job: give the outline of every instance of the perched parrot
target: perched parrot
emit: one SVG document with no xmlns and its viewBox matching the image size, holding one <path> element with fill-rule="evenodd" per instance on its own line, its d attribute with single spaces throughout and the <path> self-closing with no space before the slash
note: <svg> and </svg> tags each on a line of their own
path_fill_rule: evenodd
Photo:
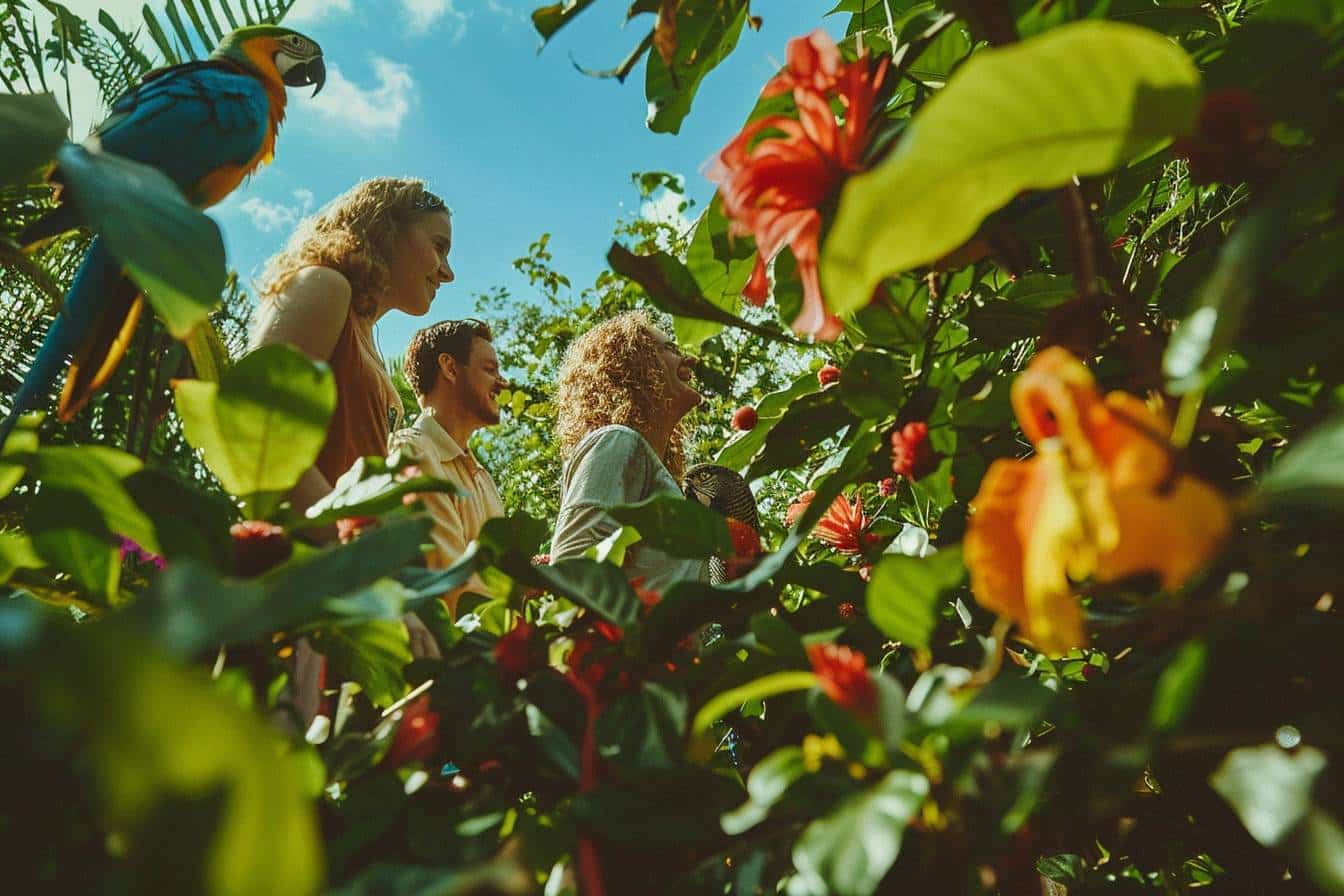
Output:
<svg viewBox="0 0 1344 896">
<path fill-rule="evenodd" d="M 225 37 L 209 58 L 155 70 L 113 103 L 111 112 L 84 143 L 85 148 L 117 155 L 160 170 L 174 182 L 191 204 L 202 210 L 220 201 L 273 156 L 277 132 L 286 112 L 286 86 L 315 85 L 314 97 L 326 81 L 321 48 L 309 38 L 281 26 L 259 25 L 240 28 Z M 20 414 L 38 404 L 59 374 L 67 355 L 73 355 L 58 409 L 60 419 L 69 420 L 109 378 L 127 349 L 143 306 L 143 297 L 98 236 L 93 239 L 60 309 L 0 431 L 1 445 Z M 60 205 L 25 229 L 18 239 L 27 250 L 82 224 L 78 196 L 63 188 L 59 164 L 50 173 Z"/>
<path fill-rule="evenodd" d="M 745 479 L 734 470 L 720 465 L 704 463 L 691 467 L 683 476 L 683 491 L 687 498 L 698 502 L 716 511 L 728 519 L 735 520 L 745 524 L 758 536 L 760 529 L 758 511 L 754 495 Z M 711 584 L 721 584 L 729 579 L 728 567 L 720 557 L 710 557 Z"/>
</svg>

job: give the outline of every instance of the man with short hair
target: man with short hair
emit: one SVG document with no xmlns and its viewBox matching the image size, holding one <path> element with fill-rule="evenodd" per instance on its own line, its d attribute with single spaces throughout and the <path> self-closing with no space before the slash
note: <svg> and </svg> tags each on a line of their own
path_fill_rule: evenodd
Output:
<svg viewBox="0 0 1344 896">
<path fill-rule="evenodd" d="M 444 568 L 454 563 L 477 536 L 485 520 L 505 514 L 499 493 L 488 471 L 477 462 L 467 443 L 476 430 L 500 422 L 497 395 L 508 385 L 502 376 L 489 325 L 473 319 L 443 321 L 415 332 L 407 349 L 403 369 L 423 411 L 410 426 L 392 434 L 389 448 L 413 459 L 425 475 L 445 479 L 457 487 L 461 494 L 427 493 L 421 496 L 435 524 L 431 534 L 435 546 L 427 559 L 430 568 Z M 464 591 L 489 592 L 476 576 L 443 597 L 450 611 L 455 613 L 457 600 Z"/>
</svg>

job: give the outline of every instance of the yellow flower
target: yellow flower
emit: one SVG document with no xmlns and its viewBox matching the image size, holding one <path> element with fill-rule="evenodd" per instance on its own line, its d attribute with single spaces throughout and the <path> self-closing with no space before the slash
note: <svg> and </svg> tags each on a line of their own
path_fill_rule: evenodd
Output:
<svg viewBox="0 0 1344 896">
<path fill-rule="evenodd" d="M 1017 622 L 1039 649 L 1055 655 L 1086 643 L 1074 582 L 1090 579 L 1103 583 L 1144 572 L 1157 573 L 1164 589 L 1176 589 L 1204 565 L 1231 527 L 1231 510 L 1225 498 L 1210 486 L 1190 476 L 1174 473 L 1167 418 L 1134 396 L 1116 391 L 1102 398 L 1088 369 L 1068 351 L 1054 346 L 1039 354 L 1012 386 L 1012 401 L 1023 431 L 1036 447 L 1036 455 L 1024 461 L 998 460 L 990 467 L 973 502 L 964 548 L 974 596 L 984 606 Z"/>
</svg>

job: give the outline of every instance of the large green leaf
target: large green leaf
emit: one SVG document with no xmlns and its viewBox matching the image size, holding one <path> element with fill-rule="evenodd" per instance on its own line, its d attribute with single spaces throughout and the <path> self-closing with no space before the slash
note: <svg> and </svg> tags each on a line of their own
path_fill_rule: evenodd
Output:
<svg viewBox="0 0 1344 896">
<path fill-rule="evenodd" d="M 705 703 L 695 715 L 692 728 L 695 733 L 702 733 L 726 714 L 735 710 L 748 700 L 758 700 L 786 693 L 809 689 L 817 685 L 816 675 L 809 671 L 786 671 L 771 674 L 725 691 L 715 696 Z"/>
<path fill-rule="evenodd" d="M 928 794 L 928 781 L 918 773 L 903 769 L 890 771 L 874 788 L 849 798 L 831 815 L 812 821 L 793 846 L 793 862 L 813 892 L 833 893 L 837 896 L 869 896 L 898 857 L 904 831 Z"/>
<path fill-rule="evenodd" d="M 399 478 L 397 464 L 389 464 L 386 458 L 372 456 L 357 459 L 355 464 L 336 481 L 331 492 L 308 508 L 305 514 L 307 525 L 317 526 L 330 524 L 339 519 L 347 517 L 380 515 L 403 505 L 405 495 L 428 493 L 460 494 L 460 490 L 449 481 L 421 475 L 410 478 Z"/>
<path fill-rule="evenodd" d="M 766 395 L 757 405 L 758 419 L 757 425 L 750 431 L 740 434 L 721 449 L 715 462 L 736 470 L 746 467 L 764 443 L 770 431 L 792 404 L 801 397 L 819 391 L 819 382 L 815 374 L 810 371 L 799 376 L 786 388 Z"/>
<path fill-rule="evenodd" d="M 301 896 L 318 892 L 323 874 L 315 810 L 292 760 L 273 730 L 214 690 L 204 670 L 176 665 L 152 645 L 112 626 L 50 626 L 34 656 L 4 659 L 8 670 L 29 666 L 49 722 L 84 737 L 109 829 L 117 831 L 131 863 L 152 870 L 156 892 L 207 892 L 224 896 L 261 893 Z"/>
<path fill-rule="evenodd" d="M 1239 748 L 1230 752 L 1210 778 L 1210 784 L 1233 808 L 1252 837 L 1264 846 L 1280 850 L 1293 861 L 1322 893 L 1338 896 L 1344 893 L 1344 830 L 1337 819 L 1320 807 L 1313 798 L 1317 779 L 1326 768 L 1326 755 L 1314 747 L 1302 746 L 1291 753 L 1267 743 L 1261 746 Z"/>
<path fill-rule="evenodd" d="M 109 447 L 94 445 L 74 446 L 66 445 L 41 448 L 29 464 L 29 473 L 47 488 L 78 496 L 97 512 L 81 518 L 94 522 L 93 527 L 72 523 L 93 534 L 127 536 L 152 553 L 161 553 L 161 548 L 153 523 L 137 505 L 125 488 L 125 479 L 140 472 L 142 465 L 138 458 Z"/>
<path fill-rule="evenodd" d="M 636 690 L 620 696 L 602 713 L 597 722 L 597 737 L 603 756 L 614 760 L 624 767 L 634 769 L 670 768 L 679 762 L 687 721 L 687 699 L 684 693 L 659 683 L 645 682 Z"/>
<path fill-rule="evenodd" d="M 1262 509 L 1278 510 L 1311 508 L 1326 512 L 1338 512 L 1344 503 L 1344 416 L 1336 416 L 1322 424 L 1285 452 L 1267 474 L 1255 496 L 1255 505 Z"/>
<path fill-rule="evenodd" d="M 648 125 L 651 131 L 662 133 L 678 133 L 701 82 L 708 73 L 732 52 L 735 47 L 749 12 L 749 0 L 680 0 L 675 6 L 676 50 L 669 66 L 658 53 L 650 53 L 646 71 L 646 95 L 648 102 Z"/>
<path fill-rule="evenodd" d="M 402 673 L 403 668 L 412 661 L 408 630 L 401 620 L 380 620 L 374 619 L 355 623 L 323 626 L 312 638 L 313 646 L 328 658 L 336 680 L 351 680 L 357 682 L 371 701 L 378 706 L 389 706 L 406 692 L 407 685 Z"/>
<path fill-rule="evenodd" d="M 92 152 L 81 146 L 67 143 L 56 155 L 72 199 L 90 228 L 103 237 L 112 253 L 122 262 L 171 333 L 179 339 L 188 337 L 219 303 L 227 278 L 224 245 L 217 225 L 207 216 L 191 206 L 167 176 L 157 170 L 108 153 Z"/>
<path fill-rule="evenodd" d="M 29 180 L 39 166 L 53 158 L 67 134 L 68 121 L 51 94 L 20 95 L 0 95 L 0 161 L 0 184 L 22 183 Z"/>
<path fill-rule="evenodd" d="M 1199 103 L 1199 74 L 1185 52 L 1168 39 L 1145 29 L 1102 20 L 1070 24 L 1014 45 L 983 51 L 970 58 L 917 114 L 895 152 L 870 173 L 854 177 L 845 187 L 837 217 L 823 250 L 821 270 L 825 293 L 832 310 L 843 314 L 864 306 L 881 278 L 933 262 L 971 238 L 985 217 L 1025 190 L 1055 188 L 1075 177 L 1104 173 L 1192 129 Z"/>
<path fill-rule="evenodd" d="M 952 547 L 926 558 L 917 558 L 898 555 L 886 555 L 873 571 L 867 594 L 868 612 L 873 622 L 884 634 L 911 647 L 926 648 L 937 621 L 940 602 L 964 581 L 966 573 L 959 547 Z"/>
<path fill-rule="evenodd" d="M 775 751 L 754 766 L 747 780 L 748 800 L 740 807 L 723 815 L 720 822 L 724 832 L 730 836 L 735 836 L 753 827 L 766 817 L 770 808 L 776 804 L 786 793 L 791 785 L 808 773 L 802 748 L 797 746 L 786 746 Z"/>
<path fill-rule="evenodd" d="M 806 395 L 793 403 L 766 435 L 763 448 L 751 464 L 744 477 L 751 482 L 774 471 L 801 466 L 822 441 L 834 435 L 843 428 L 857 423 L 859 418 L 845 404 L 839 390 L 831 389 L 818 393 Z"/>
<path fill-rule="evenodd" d="M 246 499 L 252 516 L 265 516 L 315 461 L 325 440 L 328 422 L 337 402 L 333 375 L 325 364 L 313 361 L 287 345 L 270 345 L 254 351 L 232 366 L 217 384 L 196 379 L 176 382 L 177 405 L 188 440 L 202 452 L 207 465 L 229 492 Z"/>
<path fill-rule="evenodd" d="M 732 545 L 723 516 L 699 503 L 689 500 L 679 495 L 657 494 L 639 503 L 612 507 L 609 512 L 614 519 L 638 530 L 641 542 L 671 556 L 697 559 L 715 555 L 731 555 Z"/>
</svg>

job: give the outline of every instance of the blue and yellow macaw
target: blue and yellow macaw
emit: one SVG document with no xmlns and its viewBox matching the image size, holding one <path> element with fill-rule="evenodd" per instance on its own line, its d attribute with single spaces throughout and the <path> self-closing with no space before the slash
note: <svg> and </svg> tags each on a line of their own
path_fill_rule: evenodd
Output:
<svg viewBox="0 0 1344 896">
<path fill-rule="evenodd" d="M 192 205 L 202 209 L 217 203 L 273 156 L 276 137 L 286 109 L 286 86 L 315 85 L 314 96 L 326 81 L 321 47 L 302 34 L 274 25 L 241 27 L 224 38 L 208 59 L 157 69 L 113 103 L 110 114 L 84 143 L 90 149 L 115 154 L 160 170 L 174 182 Z M 128 347 L 143 306 L 143 296 L 99 238 L 95 236 L 40 350 L 15 398 L 9 417 L 0 428 L 1 444 L 19 415 L 39 403 L 59 374 L 67 355 L 73 355 L 58 409 L 58 418 L 68 421 L 110 377 Z M 60 205 L 21 233 L 20 242 L 29 250 L 81 224 L 77 196 L 63 197 L 59 164 L 49 178 L 57 186 Z"/>
</svg>

